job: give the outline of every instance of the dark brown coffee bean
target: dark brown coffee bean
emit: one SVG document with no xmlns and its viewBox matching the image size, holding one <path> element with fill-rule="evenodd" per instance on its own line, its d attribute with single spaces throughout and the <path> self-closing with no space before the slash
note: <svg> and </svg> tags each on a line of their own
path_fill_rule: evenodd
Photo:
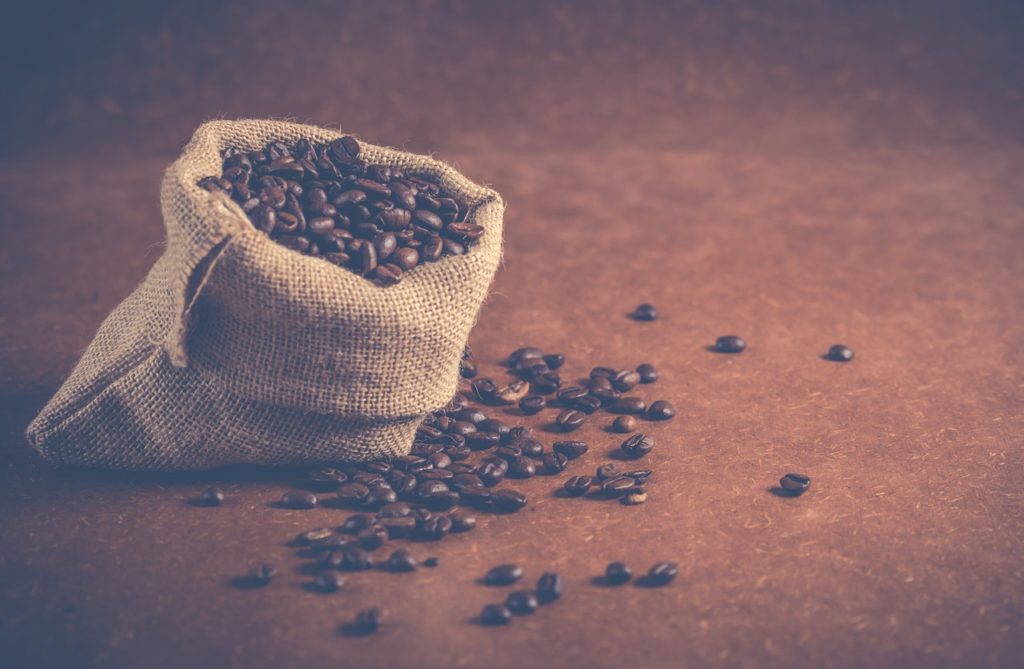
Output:
<svg viewBox="0 0 1024 669">
<path fill-rule="evenodd" d="M 353 629 L 362 634 L 373 634 L 379 629 L 382 618 L 382 614 L 380 608 L 370 608 L 359 611 L 356 616 L 353 623 Z"/>
<path fill-rule="evenodd" d="M 470 531 L 476 527 L 477 521 L 476 515 L 465 510 L 457 510 L 449 515 L 452 524 L 451 531 L 459 533 Z"/>
<path fill-rule="evenodd" d="M 591 380 L 595 380 L 603 378 L 609 380 L 619 372 L 612 368 L 599 366 L 591 369 L 589 376 Z"/>
<path fill-rule="evenodd" d="M 616 465 L 611 463 L 598 466 L 595 477 L 599 483 L 610 479 L 619 477 L 621 475 Z"/>
<path fill-rule="evenodd" d="M 640 376 L 637 372 L 629 370 L 622 370 L 615 375 L 611 380 L 613 387 L 621 392 L 625 392 L 631 390 L 640 383 Z"/>
<path fill-rule="evenodd" d="M 780 479 L 780 486 L 786 493 L 792 496 L 798 496 L 806 492 L 810 485 L 811 479 L 805 475 L 794 473 L 788 473 Z"/>
<path fill-rule="evenodd" d="M 360 262 L 360 271 L 363 276 L 368 276 L 377 268 L 377 257 L 375 248 L 371 243 L 366 243 L 361 246 L 359 254 Z"/>
<path fill-rule="evenodd" d="M 587 452 L 589 447 L 587 443 L 582 441 L 560 441 L 554 443 L 553 448 L 554 451 L 563 455 L 570 460 L 578 458 Z"/>
<path fill-rule="evenodd" d="M 224 494 L 219 488 L 209 488 L 204 490 L 198 499 L 200 505 L 209 507 L 222 505 L 225 498 Z"/>
<path fill-rule="evenodd" d="M 519 406 L 525 415 L 533 415 L 538 413 L 546 407 L 546 400 L 540 395 L 527 395 L 520 400 L 519 401 Z"/>
<path fill-rule="evenodd" d="M 301 533 L 296 539 L 297 543 L 308 545 L 320 541 L 329 537 L 335 536 L 334 530 L 327 528 L 317 528 Z"/>
<path fill-rule="evenodd" d="M 419 252 L 413 248 L 404 247 L 396 250 L 392 256 L 392 260 L 405 271 L 410 270 L 418 264 L 420 257 Z"/>
<path fill-rule="evenodd" d="M 397 501 L 397 495 L 393 489 L 381 486 L 377 486 L 370 489 L 369 493 L 363 501 L 364 506 L 371 508 L 378 508 L 385 505 L 393 503 Z"/>
<path fill-rule="evenodd" d="M 582 426 L 586 419 L 586 414 L 574 409 L 566 409 L 558 414 L 555 421 L 556 425 L 564 432 L 567 432 L 575 430 Z"/>
<path fill-rule="evenodd" d="M 378 522 L 387 532 L 389 539 L 401 538 L 410 535 L 417 527 L 417 520 L 409 515 L 405 517 L 385 518 L 381 518 Z"/>
<path fill-rule="evenodd" d="M 566 468 L 568 460 L 565 455 L 558 453 L 548 453 L 544 455 L 542 460 L 545 473 L 550 475 L 561 473 Z"/>
<path fill-rule="evenodd" d="M 532 429 L 526 426 L 514 426 L 507 430 L 503 436 L 503 440 L 509 443 L 512 443 L 528 439 L 532 437 Z"/>
<path fill-rule="evenodd" d="M 261 564 L 250 569 L 247 580 L 247 585 L 254 587 L 261 587 L 266 586 L 277 572 L 277 567 L 267 564 Z"/>
<path fill-rule="evenodd" d="M 407 516 L 411 514 L 412 510 L 408 503 L 401 502 L 394 503 L 385 505 L 378 510 L 377 515 L 380 518 L 394 518 Z"/>
<path fill-rule="evenodd" d="M 461 496 L 461 500 L 463 504 L 480 506 L 489 502 L 491 498 L 491 491 L 482 484 L 471 484 L 469 485 L 460 485 L 458 489 Z"/>
<path fill-rule="evenodd" d="M 633 459 L 642 457 L 651 451 L 654 446 L 654 439 L 651 437 L 642 433 L 637 433 L 628 438 L 622 443 L 620 447 L 625 457 Z"/>
<path fill-rule="evenodd" d="M 640 377 L 640 383 L 644 384 L 648 384 L 656 382 L 658 378 L 658 374 L 654 366 L 649 364 L 640 364 L 636 370 Z"/>
<path fill-rule="evenodd" d="M 397 239 L 393 232 L 381 232 L 374 237 L 373 241 L 378 261 L 382 263 L 386 261 L 397 249 Z"/>
<path fill-rule="evenodd" d="M 372 525 L 359 532 L 356 538 L 362 548 L 372 551 L 378 548 L 386 542 L 389 538 L 389 533 L 385 528 L 379 525 Z"/>
<path fill-rule="evenodd" d="M 675 579 L 679 572 L 679 565 L 674 562 L 661 562 L 652 566 L 648 573 L 647 578 L 648 583 L 659 586 L 668 584 Z"/>
<path fill-rule="evenodd" d="M 342 550 L 339 568 L 347 570 L 358 571 L 370 569 L 374 566 L 374 559 L 366 550 L 354 546 L 350 546 Z"/>
<path fill-rule="evenodd" d="M 603 405 L 600 399 L 591 395 L 589 395 L 576 401 L 574 408 L 588 415 L 595 413 Z"/>
<path fill-rule="evenodd" d="M 345 482 L 348 478 L 346 473 L 339 469 L 326 467 L 311 471 L 307 474 L 306 479 L 307 485 L 322 491 L 336 490 L 340 484 Z"/>
<path fill-rule="evenodd" d="M 625 476 L 621 476 L 603 481 L 601 485 L 601 491 L 607 497 L 619 497 L 625 494 L 636 486 L 635 480 L 631 477 Z"/>
<path fill-rule="evenodd" d="M 544 453 L 544 447 L 542 443 L 532 438 L 526 438 L 514 442 L 510 442 L 510 445 L 518 446 L 521 450 L 522 455 L 534 458 L 542 457 Z"/>
<path fill-rule="evenodd" d="M 485 450 L 493 447 L 500 443 L 501 438 L 497 433 L 491 432 L 477 432 L 466 435 L 466 445 L 473 450 Z"/>
<path fill-rule="evenodd" d="M 531 391 L 537 394 L 550 394 L 556 392 L 561 386 L 562 380 L 557 373 L 548 371 L 530 378 Z"/>
<path fill-rule="evenodd" d="M 491 401 L 496 404 L 505 405 L 515 404 L 524 397 L 525 397 L 529 390 L 529 384 L 525 381 L 519 380 L 497 388 L 491 397 Z"/>
<path fill-rule="evenodd" d="M 460 363 L 460 375 L 462 378 L 471 379 L 477 376 L 478 370 L 477 364 L 471 360 L 462 360 Z"/>
<path fill-rule="evenodd" d="M 375 518 L 366 514 L 353 514 L 347 518 L 339 528 L 339 531 L 350 534 L 355 534 L 375 523 Z"/>
<path fill-rule="evenodd" d="M 746 348 L 746 343 L 741 337 L 733 335 L 719 337 L 716 341 L 715 346 L 715 352 L 733 354 L 742 352 Z"/>
<path fill-rule="evenodd" d="M 645 484 L 652 474 L 652 470 L 647 469 L 635 470 L 623 473 L 624 476 L 630 476 L 640 485 Z"/>
<path fill-rule="evenodd" d="M 522 455 L 522 448 L 517 444 L 509 444 L 498 448 L 494 451 L 494 455 L 508 462 L 510 462 Z"/>
<path fill-rule="evenodd" d="M 485 486 L 492 487 L 503 480 L 507 471 L 507 467 L 501 467 L 495 463 L 484 463 L 478 469 L 477 474 L 481 479 Z"/>
<path fill-rule="evenodd" d="M 562 354 L 546 354 L 541 357 L 550 370 L 556 370 L 563 366 L 566 357 Z"/>
<path fill-rule="evenodd" d="M 548 604 L 560 598 L 564 591 L 564 580 L 559 573 L 551 572 L 547 572 L 542 574 L 538 580 L 536 591 L 537 598 L 541 604 Z"/>
<path fill-rule="evenodd" d="M 511 478 L 529 478 L 535 475 L 536 471 L 534 463 L 529 457 L 523 456 L 517 456 L 510 462 L 507 476 Z"/>
<path fill-rule="evenodd" d="M 492 492 L 490 501 L 495 511 L 501 513 L 513 513 L 521 509 L 526 506 L 528 499 L 526 495 L 520 492 L 509 489 L 502 489 Z"/>
<path fill-rule="evenodd" d="M 506 606 L 499 604 L 489 604 L 483 607 L 480 616 L 480 620 L 481 624 L 489 626 L 498 626 L 508 624 L 511 620 L 512 614 Z"/>
<path fill-rule="evenodd" d="M 646 418 L 653 420 L 667 420 L 672 418 L 676 415 L 676 411 L 672 403 L 664 400 L 657 400 L 650 405 L 646 412 Z"/>
<path fill-rule="evenodd" d="M 439 558 L 435 557 L 427 557 L 423 562 L 423 566 L 430 568 L 436 568 L 439 564 Z"/>
<path fill-rule="evenodd" d="M 491 568 L 484 576 L 484 584 L 492 586 L 505 586 L 510 585 L 518 581 L 523 575 L 524 571 L 519 565 L 513 564 L 503 564 Z"/>
<path fill-rule="evenodd" d="M 411 552 L 405 549 L 398 549 L 391 553 L 384 565 L 388 571 L 397 572 L 407 572 L 414 571 L 417 567 L 417 562 Z"/>
<path fill-rule="evenodd" d="M 605 583 L 609 585 L 622 585 L 629 581 L 632 577 L 632 570 L 625 564 L 621 562 L 614 562 L 607 565 L 604 578 Z"/>
<path fill-rule="evenodd" d="M 317 574 L 314 580 L 313 587 L 320 592 L 325 593 L 332 593 L 336 592 L 342 588 L 344 584 L 344 580 L 343 576 L 335 571 L 327 571 Z"/>
<path fill-rule="evenodd" d="M 656 310 L 652 305 L 644 303 L 637 306 L 633 313 L 634 319 L 642 321 L 652 321 L 657 319 L 658 315 Z"/>
<path fill-rule="evenodd" d="M 612 424 L 612 429 L 617 432 L 622 433 L 627 433 L 636 430 L 638 425 L 637 421 L 632 415 L 623 415 L 617 417 Z"/>
<path fill-rule="evenodd" d="M 335 140 L 330 143 L 330 149 L 331 157 L 338 161 L 346 162 L 359 157 L 360 149 L 358 142 L 350 136 L 344 136 Z"/>
<path fill-rule="evenodd" d="M 440 231 L 443 227 L 443 222 L 437 214 L 428 210 L 422 209 L 417 209 L 412 214 L 412 218 L 413 222 L 422 225 L 431 230 Z"/>
<path fill-rule="evenodd" d="M 848 362 L 853 359 L 854 353 L 852 349 L 842 344 L 837 344 L 830 347 L 825 357 L 829 360 L 837 362 Z"/>
<path fill-rule="evenodd" d="M 615 413 L 632 414 L 636 414 L 643 413 L 646 409 L 646 404 L 641 398 L 632 396 L 619 398 L 609 409 Z"/>
<path fill-rule="evenodd" d="M 314 508 L 317 504 L 317 499 L 315 495 L 309 491 L 299 490 L 292 490 L 283 494 L 280 503 L 284 508 L 299 509 L 309 509 Z"/>
<path fill-rule="evenodd" d="M 556 395 L 559 402 L 564 406 L 572 408 L 578 400 L 588 395 L 588 390 L 579 386 L 571 386 L 559 389 Z"/>
<path fill-rule="evenodd" d="M 450 518 L 446 515 L 437 515 L 419 522 L 418 534 L 422 539 L 429 540 L 437 540 L 441 539 L 449 533 L 452 529 L 453 524 Z"/>
<path fill-rule="evenodd" d="M 434 235 L 425 240 L 420 252 L 423 259 L 429 261 L 435 261 L 440 258 L 444 250 L 444 244 L 440 236 Z"/>
<path fill-rule="evenodd" d="M 568 496 L 577 497 L 586 494 L 593 484 L 593 478 L 586 476 L 574 476 L 567 480 L 563 485 L 563 489 Z"/>
<path fill-rule="evenodd" d="M 497 391 L 497 386 L 490 378 L 480 378 L 472 382 L 471 387 L 474 396 L 481 402 L 489 403 L 493 400 L 495 392 Z"/>
<path fill-rule="evenodd" d="M 539 604 L 537 596 L 533 592 L 527 591 L 519 591 L 510 593 L 506 599 L 506 608 L 514 615 L 528 615 L 535 612 Z"/>
</svg>

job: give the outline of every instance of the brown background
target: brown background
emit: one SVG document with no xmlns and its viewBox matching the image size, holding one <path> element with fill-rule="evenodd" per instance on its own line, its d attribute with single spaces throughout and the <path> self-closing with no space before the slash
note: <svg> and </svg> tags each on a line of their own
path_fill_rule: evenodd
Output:
<svg viewBox="0 0 1024 669">
<path fill-rule="evenodd" d="M 761 3 L 247 3 L 42 3 L 4 19 L 0 198 L 0 665 L 21 667 L 337 667 L 1021 666 L 1024 661 L 1024 495 L 1022 491 L 1024 199 L 1024 14 L 1015 2 L 798 2 L 767 12 Z M 651 502 L 639 508 L 553 498 L 550 477 L 523 483 L 533 503 L 517 516 L 486 519 L 475 533 L 415 550 L 441 557 L 442 567 L 410 576 L 360 575 L 332 598 L 307 593 L 286 541 L 299 530 L 340 521 L 338 511 L 288 512 L 269 508 L 292 479 L 287 472 L 233 472 L 196 476 L 140 476 L 53 470 L 35 461 L 19 434 L 83 351 L 101 320 L 139 281 L 161 250 L 158 179 L 197 124 L 210 117 L 281 116 L 344 128 L 374 142 L 435 153 L 503 194 L 508 203 L 505 261 L 472 339 L 485 373 L 496 375 L 503 354 L 526 343 L 566 352 L 570 377 L 596 364 L 657 363 L 663 380 L 641 394 L 676 400 L 682 416 L 657 427 Z M 483 629 L 470 621 L 481 605 L 501 596 L 473 582 L 488 566 L 519 560 L 532 576 L 555 567 L 569 578 L 565 600 L 503 630 Z M 643 568 L 662 558 L 681 561 L 682 577 L 668 589 L 598 589 L 588 580 L 614 558 Z M 387 626 L 375 638 L 347 639 L 336 631 L 360 606 L 376 602 L 387 608 Z M 264 591 L 234 591 L 225 583 L 257 560 L 277 562 L 283 573 Z M 616 442 L 601 418 L 582 430 L 594 452 L 567 473 L 589 471 Z M 813 490 L 798 500 L 775 498 L 766 489 L 790 469 L 813 476 Z M 717 335 L 736 332 L 751 343 L 742 357 L 720 357 L 704 350 Z M 229 492 L 226 508 L 197 510 L 185 501 L 213 481 Z M 842 366 L 817 357 L 838 340 L 855 347 L 857 360 Z M 664 318 L 644 325 L 624 316 L 640 300 L 657 304 Z"/>
</svg>

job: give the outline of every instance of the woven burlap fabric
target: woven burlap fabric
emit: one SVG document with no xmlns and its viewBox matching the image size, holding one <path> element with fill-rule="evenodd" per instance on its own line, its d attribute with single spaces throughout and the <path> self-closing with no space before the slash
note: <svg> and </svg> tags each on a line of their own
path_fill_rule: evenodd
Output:
<svg viewBox="0 0 1024 669">
<path fill-rule="evenodd" d="M 291 143 L 303 137 L 324 143 L 341 135 L 335 131 L 280 121 L 212 121 L 201 126 L 162 180 L 161 203 L 167 234 L 167 248 L 141 285 L 109 315 L 71 375 L 28 428 L 27 439 L 47 459 L 66 464 L 135 469 L 204 469 L 232 463 L 291 464 L 355 461 L 407 453 L 422 416 L 445 405 L 457 391 L 460 357 L 500 260 L 503 204 L 496 192 L 472 183 L 452 168 L 432 158 L 362 143 L 362 158 L 438 182 L 443 189 L 473 206 L 471 220 L 485 228 L 484 237 L 466 254 L 415 267 L 396 286 L 380 287 L 349 271 L 279 246 L 253 227 L 234 201 L 196 186 L 201 177 L 221 174 L 221 152 L 229 146 L 256 151 L 275 139 Z"/>
</svg>

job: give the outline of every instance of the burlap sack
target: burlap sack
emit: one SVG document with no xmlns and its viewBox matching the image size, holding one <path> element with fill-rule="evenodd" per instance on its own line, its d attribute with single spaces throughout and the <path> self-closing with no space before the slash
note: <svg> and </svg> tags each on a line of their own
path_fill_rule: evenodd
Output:
<svg viewBox="0 0 1024 669">
<path fill-rule="evenodd" d="M 474 184 L 450 167 L 432 158 L 363 143 L 361 158 L 433 180 L 450 193 L 475 207 L 470 219 L 487 230 L 470 252 L 415 267 L 399 284 L 382 288 L 347 270 L 282 247 L 254 228 L 234 201 L 196 186 L 201 177 L 221 174 L 221 151 L 230 146 L 257 151 L 273 140 L 293 142 L 303 137 L 324 143 L 340 136 L 336 131 L 284 122 L 244 120 L 209 122 L 200 127 L 163 179 L 161 201 L 168 246 L 143 283 L 108 316 L 72 374 L 27 429 L 27 439 L 45 458 L 61 463 L 129 469 L 204 469 L 231 463 L 287 464 L 354 461 L 408 453 L 420 418 L 447 403 L 457 390 L 461 353 L 501 257 L 503 202 L 496 192 Z"/>
</svg>

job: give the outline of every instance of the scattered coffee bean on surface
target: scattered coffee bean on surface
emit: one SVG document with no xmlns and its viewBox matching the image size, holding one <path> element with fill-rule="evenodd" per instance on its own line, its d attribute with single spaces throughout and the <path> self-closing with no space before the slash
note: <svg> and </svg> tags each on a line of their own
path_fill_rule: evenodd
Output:
<svg viewBox="0 0 1024 669">
<path fill-rule="evenodd" d="M 199 498 L 199 502 L 201 505 L 210 507 L 223 505 L 225 497 L 224 493 L 218 488 L 208 488 L 202 492 Z"/>
<path fill-rule="evenodd" d="M 658 315 L 654 306 L 645 303 L 637 306 L 633 313 L 633 318 L 642 321 L 652 321 L 657 319 Z"/>
<path fill-rule="evenodd" d="M 325 593 L 331 593 L 336 592 L 342 588 L 344 584 L 344 579 L 342 575 L 335 571 L 325 571 L 316 575 L 313 585 L 316 590 Z"/>
<path fill-rule="evenodd" d="M 260 564 L 250 569 L 248 576 L 249 585 L 257 587 L 262 587 L 268 584 L 277 572 L 277 568 L 269 564 Z"/>
<path fill-rule="evenodd" d="M 741 337 L 733 335 L 722 336 L 717 339 L 714 347 L 716 352 L 733 354 L 742 352 L 746 348 L 746 343 Z"/>
<path fill-rule="evenodd" d="M 525 456 L 521 455 L 516 457 L 510 462 L 507 476 L 514 478 L 530 478 L 536 474 L 536 469 L 533 460 Z"/>
<path fill-rule="evenodd" d="M 450 514 L 450 518 L 452 523 L 452 532 L 465 532 L 473 530 L 477 524 L 477 516 L 466 510 L 457 510 Z"/>
<path fill-rule="evenodd" d="M 417 566 L 417 562 L 411 552 L 405 549 L 398 549 L 391 553 L 385 563 L 386 569 L 393 572 L 407 572 L 414 571 Z"/>
<path fill-rule="evenodd" d="M 527 591 L 518 591 L 510 593 L 506 599 L 505 606 L 513 615 L 528 615 L 534 613 L 538 607 L 539 602 L 537 597 L 533 592 Z"/>
<path fill-rule="evenodd" d="M 564 482 L 563 489 L 567 495 L 574 497 L 578 497 L 587 493 L 593 484 L 593 479 L 588 476 L 574 476 Z"/>
<path fill-rule="evenodd" d="M 624 476 L 619 477 L 606 480 L 601 484 L 601 490 L 607 498 L 617 498 L 622 496 L 636 487 L 636 482 L 632 477 Z"/>
<path fill-rule="evenodd" d="M 301 490 L 292 490 L 283 494 L 280 502 L 283 507 L 294 509 L 309 509 L 314 508 L 317 504 L 317 498 L 312 492 Z"/>
<path fill-rule="evenodd" d="M 653 585 L 666 585 L 677 577 L 679 570 L 679 565 L 674 562 L 667 561 L 655 564 L 649 571 L 647 577 L 648 582 Z"/>
<path fill-rule="evenodd" d="M 568 460 L 565 455 L 555 452 L 543 454 L 542 462 L 545 473 L 552 475 L 560 473 L 565 470 Z"/>
<path fill-rule="evenodd" d="M 640 376 L 637 372 L 629 370 L 622 370 L 610 379 L 614 388 L 621 392 L 627 392 L 637 386 L 640 382 Z"/>
<path fill-rule="evenodd" d="M 621 397 L 613 403 L 610 409 L 612 412 L 626 414 L 638 414 L 642 413 L 647 409 L 646 404 L 640 397 Z"/>
<path fill-rule="evenodd" d="M 483 607 L 480 617 L 480 622 L 485 625 L 492 626 L 498 626 L 507 624 L 511 621 L 512 615 L 511 611 L 504 605 L 500 604 L 489 604 Z"/>
<path fill-rule="evenodd" d="M 304 545 L 311 545 L 331 537 L 336 536 L 334 531 L 330 528 L 316 528 L 302 533 L 296 538 L 297 543 Z"/>
<path fill-rule="evenodd" d="M 792 496 L 798 496 L 803 494 L 809 487 L 811 482 L 810 478 L 804 475 L 795 473 L 786 473 L 780 480 L 780 486 L 786 493 Z"/>
<path fill-rule="evenodd" d="M 490 500 L 495 510 L 502 513 L 512 513 L 518 511 L 527 505 L 528 499 L 526 495 L 518 491 L 507 489 L 503 489 L 492 492 Z"/>
<path fill-rule="evenodd" d="M 607 565 L 604 579 L 607 584 L 612 585 L 622 585 L 629 581 L 632 577 L 632 571 L 625 563 L 619 562 L 614 562 Z"/>
<path fill-rule="evenodd" d="M 564 365 L 566 359 L 564 355 L 555 353 L 557 354 L 546 354 L 541 357 L 550 370 L 557 370 Z"/>
<path fill-rule="evenodd" d="M 612 424 L 612 428 L 615 432 L 624 433 L 634 432 L 638 426 L 637 420 L 632 415 L 623 415 L 617 417 Z"/>
<path fill-rule="evenodd" d="M 353 624 L 356 631 L 363 634 L 370 634 L 374 633 L 379 629 L 382 619 L 382 613 L 379 608 L 374 607 L 360 610 L 356 616 Z"/>
<path fill-rule="evenodd" d="M 567 459 L 572 460 L 578 458 L 587 452 L 589 448 L 588 443 L 581 441 L 560 441 L 553 444 L 553 448 L 554 452 L 564 455 Z"/>
<path fill-rule="evenodd" d="M 642 504 L 647 501 L 647 493 L 645 489 L 641 487 L 635 487 L 625 492 L 627 493 L 620 498 L 621 503 L 629 506 Z"/>
<path fill-rule="evenodd" d="M 847 362 L 853 359 L 854 353 L 852 349 L 842 344 L 838 344 L 831 346 L 826 355 L 827 359 L 837 362 Z"/>
<path fill-rule="evenodd" d="M 658 374 L 655 367 L 653 365 L 644 363 L 638 366 L 636 370 L 640 377 L 640 383 L 644 384 L 648 384 L 656 382 L 658 378 Z"/>
<path fill-rule="evenodd" d="M 478 370 L 476 362 L 472 360 L 462 360 L 460 363 L 460 374 L 462 378 L 471 379 L 477 376 Z"/>
<path fill-rule="evenodd" d="M 519 401 L 519 406 L 525 415 L 533 415 L 538 413 L 546 407 L 546 401 L 544 397 L 540 395 L 527 395 Z"/>
<path fill-rule="evenodd" d="M 554 601 L 560 597 L 564 591 L 564 580 L 561 575 L 555 572 L 546 572 L 538 579 L 536 591 L 537 598 L 541 604 L 546 604 Z"/>
<path fill-rule="evenodd" d="M 491 568 L 485 575 L 484 580 L 485 584 L 493 586 L 500 586 L 509 585 L 519 580 L 523 575 L 523 569 L 519 565 L 511 564 L 503 564 Z"/>
<path fill-rule="evenodd" d="M 629 437 L 622 443 L 620 447 L 623 453 L 627 458 L 634 459 L 642 457 L 651 451 L 654 446 L 654 438 L 640 432 Z"/>
<path fill-rule="evenodd" d="M 608 463 L 599 466 L 596 470 L 596 474 L 595 478 L 600 482 L 614 478 L 616 478 L 621 475 L 616 465 L 612 463 Z"/>
<path fill-rule="evenodd" d="M 423 562 L 423 565 L 428 568 L 434 568 L 438 566 L 440 561 L 438 557 L 432 557 L 434 556 L 426 558 Z"/>
<path fill-rule="evenodd" d="M 555 421 L 556 425 L 564 432 L 572 431 L 577 429 L 586 421 L 586 416 L 583 412 L 573 409 L 566 409 L 558 414 Z"/>
<path fill-rule="evenodd" d="M 648 407 L 646 413 L 646 417 L 651 420 L 667 420 L 673 418 L 676 414 L 675 406 L 670 402 L 663 400 L 657 400 Z"/>
</svg>

